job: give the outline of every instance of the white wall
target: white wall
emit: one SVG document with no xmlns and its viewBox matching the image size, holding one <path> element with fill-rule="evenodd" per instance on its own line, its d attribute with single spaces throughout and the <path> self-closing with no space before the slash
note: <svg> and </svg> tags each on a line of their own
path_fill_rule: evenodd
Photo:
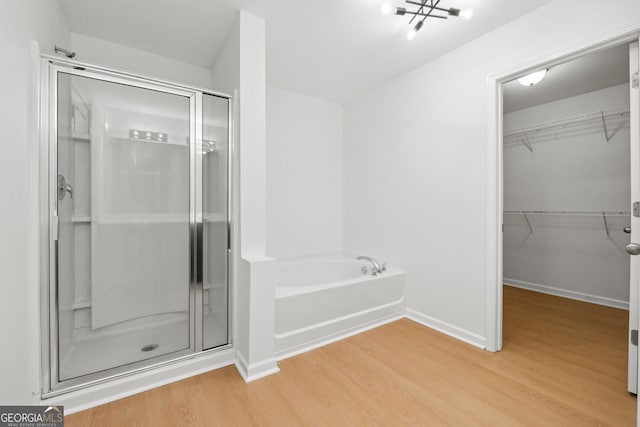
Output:
<svg viewBox="0 0 640 427">
<path fill-rule="evenodd" d="M 21 1 L 4 1 L 0 3 L 0 47 L 2 51 L 0 66 L 2 70 L 2 96 L 0 100 L 0 116 L 2 123 L 3 141 L 0 145 L 0 178 L 5 184 L 2 208 L 0 259 L 0 310 L 2 322 L 0 326 L 0 401 L 4 405 L 33 403 L 35 399 L 33 393 L 39 392 L 40 340 L 38 289 L 39 284 L 38 235 L 38 165 L 37 161 L 38 143 L 36 127 L 38 115 L 37 104 L 37 71 L 30 49 L 31 40 L 39 41 L 41 52 L 53 54 L 53 45 L 69 46 L 69 31 L 57 0 L 25 0 Z"/>
<path fill-rule="evenodd" d="M 339 105 L 273 88 L 267 88 L 267 252 L 270 257 L 281 257 L 338 252 L 342 251 L 342 109 Z"/>
<path fill-rule="evenodd" d="M 346 250 L 395 260 L 407 266 L 407 307 L 444 330 L 464 336 L 479 345 L 483 345 L 485 336 L 485 312 L 486 182 L 487 76 L 557 49 L 566 48 L 599 32 L 606 32 L 631 21 L 640 27 L 640 3 L 635 0 L 618 0 L 608 3 L 605 9 L 599 1 L 557 0 L 393 81 L 387 83 L 345 106 L 344 131 L 344 237 Z"/>
<path fill-rule="evenodd" d="M 234 183 L 233 203 L 234 255 L 234 344 L 238 357 L 238 369 L 245 380 L 250 381 L 278 371 L 274 355 L 274 322 L 276 265 L 274 260 L 266 255 L 266 58 L 265 20 L 241 10 L 239 16 L 212 67 L 212 80 L 221 85 L 223 90 L 234 94 Z"/>
<path fill-rule="evenodd" d="M 211 79 L 214 87 L 229 94 L 233 94 L 235 90 L 239 89 L 240 79 L 240 13 L 233 24 L 225 41 L 221 46 L 215 60 L 211 70 Z"/>
<path fill-rule="evenodd" d="M 533 143 L 531 152 L 521 145 L 506 145 L 504 149 L 504 206 L 506 210 L 568 210 L 591 211 L 628 211 L 630 198 L 629 125 L 622 120 L 610 119 L 608 131 L 614 135 L 607 144 L 600 120 L 576 128 L 571 132 L 547 133 L 548 137 Z M 602 302 L 624 304 L 629 299 L 629 257 L 623 249 L 630 237 L 621 230 L 630 223 L 628 217 L 607 217 L 611 238 L 607 240 L 602 217 L 554 217 L 529 216 L 534 231 L 530 233 L 525 218 L 521 216 L 504 215 L 504 282 L 519 285 L 535 284 L 553 288 L 555 292 L 569 291 L 576 292 L 575 297 L 603 296 Z M 628 83 L 513 112 L 504 116 L 504 129 L 509 130 L 588 113 L 629 105 L 629 92 Z"/>
<path fill-rule="evenodd" d="M 94 64 L 102 65 L 122 70 L 185 84 L 189 84 L 200 87 L 218 89 L 211 86 L 211 71 L 208 69 L 126 46 L 76 33 L 71 33 L 71 49 L 77 53 L 77 60 Z"/>
</svg>

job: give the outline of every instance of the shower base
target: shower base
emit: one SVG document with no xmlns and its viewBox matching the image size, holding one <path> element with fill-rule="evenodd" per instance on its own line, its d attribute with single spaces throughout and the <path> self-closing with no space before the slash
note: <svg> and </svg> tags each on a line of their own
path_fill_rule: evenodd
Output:
<svg viewBox="0 0 640 427">
<path fill-rule="evenodd" d="M 81 328 L 75 331 L 69 343 L 62 348 L 59 369 L 60 376 L 59 382 L 162 356 L 173 354 L 177 357 L 191 354 L 189 335 L 189 316 L 187 312 L 157 315 L 96 330 L 89 328 Z M 219 311 L 211 310 L 203 318 L 208 338 L 204 344 L 216 343 L 216 346 L 227 344 L 226 322 L 222 323 L 225 328 L 220 328 L 220 318 L 227 315 Z"/>
</svg>

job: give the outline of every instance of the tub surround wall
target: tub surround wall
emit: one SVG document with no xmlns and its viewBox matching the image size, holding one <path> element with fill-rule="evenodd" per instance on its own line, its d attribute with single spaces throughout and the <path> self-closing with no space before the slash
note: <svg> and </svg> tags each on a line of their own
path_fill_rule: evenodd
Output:
<svg viewBox="0 0 640 427">
<path fill-rule="evenodd" d="M 371 275 L 369 262 L 359 261 L 350 256 L 335 255 L 329 256 L 302 258 L 280 261 L 278 267 L 278 284 L 276 289 L 275 343 L 277 357 L 281 359 L 295 355 L 397 319 L 404 317 L 404 292 L 405 272 L 390 265 L 385 272 L 376 276 Z M 363 274 L 361 267 L 368 267 L 368 272 Z M 318 277 L 318 270 L 325 276 Z"/>
<path fill-rule="evenodd" d="M 276 258 L 328 253 L 339 253 L 342 249 L 342 106 L 275 88 L 267 88 L 267 242 L 267 254 Z"/>
<path fill-rule="evenodd" d="M 68 27 L 57 0 L 45 1 L 0 1 L 0 44 L 3 54 L 0 58 L 2 73 L 2 96 L 0 100 L 0 114 L 2 118 L 3 142 L 0 146 L 0 175 L 4 183 L 13 183 L 5 188 L 2 221 L 0 255 L 0 309 L 3 321 L 0 325 L 1 360 L 0 367 L 0 401 L 4 405 L 25 405 L 37 403 L 40 386 L 39 262 L 39 212 L 38 113 L 39 51 L 53 55 L 54 45 L 68 46 L 70 42 Z"/>
<path fill-rule="evenodd" d="M 640 27 L 640 3 L 635 0 L 615 0 L 603 8 L 600 1 L 557 0 L 464 46 L 445 55 L 346 104 L 344 122 L 344 250 L 353 253 L 368 253 L 385 258 L 398 260 L 407 267 L 406 303 L 409 310 L 429 325 L 436 326 L 453 335 L 463 334 L 482 347 L 485 343 L 486 302 L 487 198 L 486 140 L 488 96 L 487 91 L 487 76 L 547 53 L 569 48 L 582 40 L 629 25 Z"/>
</svg>

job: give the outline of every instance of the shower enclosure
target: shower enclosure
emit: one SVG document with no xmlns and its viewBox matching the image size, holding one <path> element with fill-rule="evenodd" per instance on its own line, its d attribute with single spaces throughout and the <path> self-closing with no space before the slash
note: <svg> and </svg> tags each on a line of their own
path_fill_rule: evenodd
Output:
<svg viewBox="0 0 640 427">
<path fill-rule="evenodd" d="M 45 58 L 43 84 L 43 151 L 48 159 L 43 179 L 43 259 L 46 263 L 43 276 L 43 343 L 45 394 L 53 395 L 118 376 L 229 346 L 229 262 L 231 246 L 229 233 L 230 121 L 230 96 L 223 95 L 74 62 Z"/>
</svg>

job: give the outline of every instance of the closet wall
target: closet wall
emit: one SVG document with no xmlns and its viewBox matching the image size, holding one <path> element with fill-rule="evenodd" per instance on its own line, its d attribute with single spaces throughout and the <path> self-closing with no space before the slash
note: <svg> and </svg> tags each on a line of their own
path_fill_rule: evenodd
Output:
<svg viewBox="0 0 640 427">
<path fill-rule="evenodd" d="M 629 259 L 623 248 L 630 238 L 622 229 L 630 224 L 628 216 L 609 214 L 576 214 L 576 212 L 628 212 L 630 208 L 629 123 L 627 113 L 605 116 L 608 110 L 629 106 L 628 85 L 624 84 L 505 114 L 504 119 L 505 139 L 504 160 L 504 283 L 619 307 L 627 307 L 629 298 Z M 559 126 L 545 131 L 521 133 L 509 137 L 513 130 L 603 111 L 610 140 L 606 140 L 603 121 L 597 117 L 568 127 Z M 572 214 L 544 215 L 533 213 L 523 214 L 509 211 L 562 211 Z M 524 143 L 530 143 L 531 151 Z"/>
</svg>

